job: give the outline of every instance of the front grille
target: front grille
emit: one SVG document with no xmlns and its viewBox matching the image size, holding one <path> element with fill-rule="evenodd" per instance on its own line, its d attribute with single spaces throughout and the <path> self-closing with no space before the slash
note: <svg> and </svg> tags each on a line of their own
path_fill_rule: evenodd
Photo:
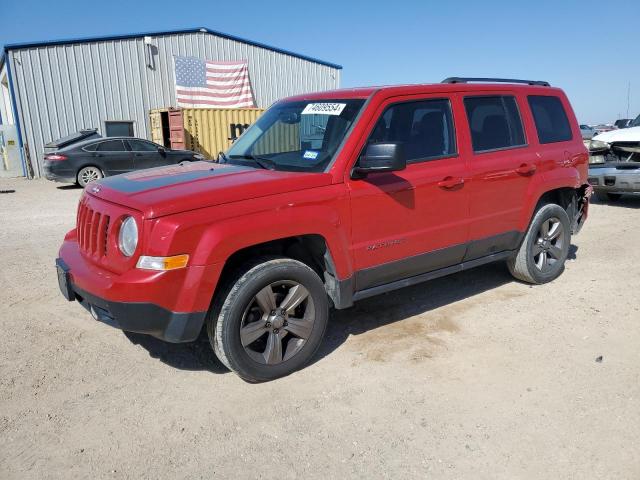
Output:
<svg viewBox="0 0 640 480">
<path fill-rule="evenodd" d="M 599 185 L 599 181 L 598 178 L 593 177 L 589 177 L 588 179 L 588 183 L 595 186 Z"/>
<path fill-rule="evenodd" d="M 107 252 L 107 246 L 108 230 L 110 222 L 110 216 L 92 209 L 85 203 L 81 203 L 78 210 L 77 223 L 77 231 L 79 247 L 81 251 L 91 256 L 100 257 L 106 256 Z"/>
</svg>

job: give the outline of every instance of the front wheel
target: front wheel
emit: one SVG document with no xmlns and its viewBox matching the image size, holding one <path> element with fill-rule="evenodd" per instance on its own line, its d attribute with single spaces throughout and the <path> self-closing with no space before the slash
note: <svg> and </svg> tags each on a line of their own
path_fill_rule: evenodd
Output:
<svg viewBox="0 0 640 480">
<path fill-rule="evenodd" d="M 322 282 L 316 272 L 303 263 L 289 258 L 272 258 L 262 260 L 240 271 L 225 289 L 209 314 L 207 328 L 210 341 L 217 356 L 227 367 L 249 382 L 267 381 L 287 375 L 307 365 L 320 346 L 328 320 L 328 299 Z"/>
<path fill-rule="evenodd" d="M 523 241 L 516 253 L 507 262 L 511 274 L 518 279 L 529 283 L 540 284 L 550 282 L 559 276 L 563 271 L 569 248 L 571 238 L 570 221 L 566 211 L 557 204 L 548 204 L 543 206 L 536 212 Z"/>
</svg>

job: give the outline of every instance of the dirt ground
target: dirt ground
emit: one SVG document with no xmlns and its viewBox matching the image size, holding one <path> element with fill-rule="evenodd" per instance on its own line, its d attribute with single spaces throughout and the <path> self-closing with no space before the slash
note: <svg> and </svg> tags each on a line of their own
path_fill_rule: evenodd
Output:
<svg viewBox="0 0 640 480">
<path fill-rule="evenodd" d="M 640 479 L 640 248 L 640 198 L 624 199 L 614 205 L 594 204 L 583 232 L 573 239 L 572 258 L 560 279 L 548 285 L 532 287 L 512 280 L 503 264 L 491 265 L 361 302 L 351 309 L 333 313 L 325 344 L 313 365 L 287 378 L 260 385 L 247 384 L 223 368 L 203 341 L 173 346 L 144 336 L 127 335 L 93 320 L 78 304 L 65 302 L 57 287 L 54 261 L 64 233 L 73 227 L 79 189 L 49 182 L 0 179 L 0 190 L 15 189 L 15 193 L 0 194 L 0 478 L 325 478 L 622 479 Z"/>
</svg>

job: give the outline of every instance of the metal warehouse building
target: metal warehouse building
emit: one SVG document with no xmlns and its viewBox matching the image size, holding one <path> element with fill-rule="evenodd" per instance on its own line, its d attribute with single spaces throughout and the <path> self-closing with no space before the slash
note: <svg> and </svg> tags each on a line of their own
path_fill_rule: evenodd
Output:
<svg viewBox="0 0 640 480">
<path fill-rule="evenodd" d="M 341 66 L 204 28 L 145 33 L 105 37 L 7 45 L 0 60 L 0 154 L 0 171 L 21 175 L 41 176 L 44 144 L 85 128 L 96 128 L 103 137 L 117 131 L 128 131 L 137 137 L 151 139 L 150 110 L 177 106 L 175 92 L 174 57 L 181 56 L 220 61 L 247 60 L 255 107 L 265 108 L 281 97 L 313 91 L 339 88 Z"/>
</svg>

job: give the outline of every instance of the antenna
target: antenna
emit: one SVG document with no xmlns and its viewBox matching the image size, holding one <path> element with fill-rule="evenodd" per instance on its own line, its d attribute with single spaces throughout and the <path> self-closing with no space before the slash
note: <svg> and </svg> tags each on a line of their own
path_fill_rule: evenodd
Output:
<svg viewBox="0 0 640 480">
<path fill-rule="evenodd" d="M 628 84 L 627 99 L 627 105 L 626 118 L 629 118 L 630 108 L 630 95 L 631 87 L 631 83 L 629 80 Z"/>
</svg>

